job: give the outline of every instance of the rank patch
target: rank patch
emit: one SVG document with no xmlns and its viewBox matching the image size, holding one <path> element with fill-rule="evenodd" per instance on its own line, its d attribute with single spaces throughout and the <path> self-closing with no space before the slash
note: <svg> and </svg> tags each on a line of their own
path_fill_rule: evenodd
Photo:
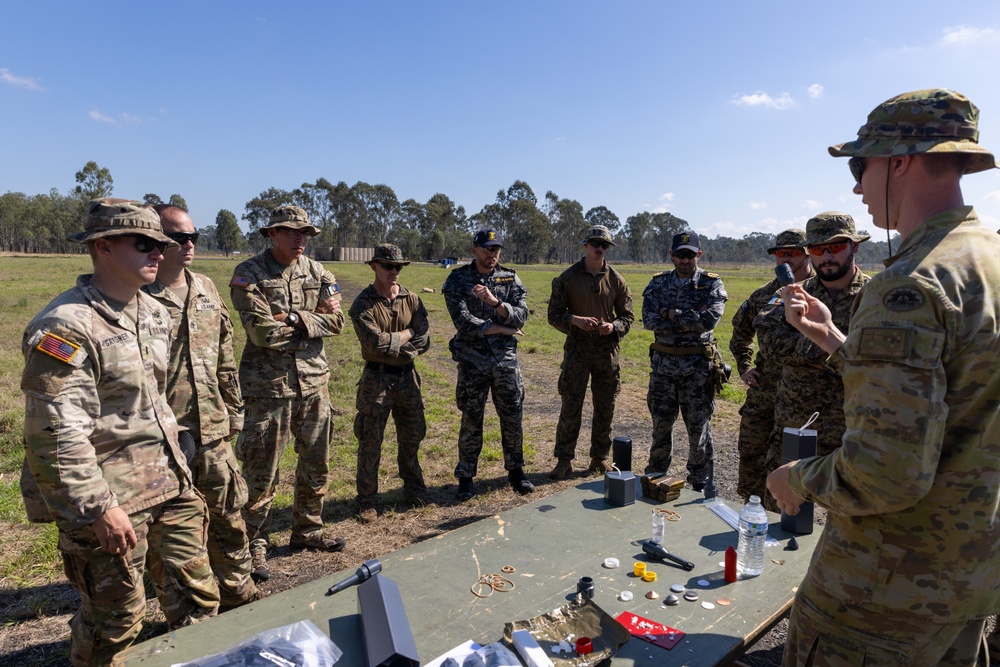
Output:
<svg viewBox="0 0 1000 667">
<path fill-rule="evenodd" d="M 886 294 L 883 298 L 883 305 L 888 309 L 894 311 L 907 311 L 919 308 L 924 304 L 925 298 L 921 291 L 911 287 L 898 287 Z"/>
<path fill-rule="evenodd" d="M 866 327 L 862 329 L 859 347 L 859 352 L 862 357 L 873 359 L 905 359 L 911 354 L 911 331 L 907 329 L 884 327 Z"/>
<path fill-rule="evenodd" d="M 70 362 L 79 349 L 79 346 L 51 333 L 46 333 L 36 347 L 40 351 L 64 362 Z"/>
</svg>

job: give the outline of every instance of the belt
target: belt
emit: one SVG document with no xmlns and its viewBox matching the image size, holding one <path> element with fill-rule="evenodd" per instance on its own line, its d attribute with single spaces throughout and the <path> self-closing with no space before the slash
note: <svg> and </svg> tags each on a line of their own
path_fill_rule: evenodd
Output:
<svg viewBox="0 0 1000 667">
<path fill-rule="evenodd" d="M 664 345 L 655 342 L 650 345 L 650 352 L 656 351 L 663 354 L 680 356 L 695 355 L 703 356 L 710 359 L 714 357 L 714 347 L 710 344 L 700 344 L 696 346 L 685 346 L 681 347 Z"/>
<path fill-rule="evenodd" d="M 376 372 L 400 375 L 410 372 L 414 369 L 414 363 L 409 363 L 402 365 L 396 365 L 367 361 L 365 364 L 365 369 Z"/>
<path fill-rule="evenodd" d="M 600 339 L 605 338 L 614 340 L 618 340 L 614 333 L 606 335 L 603 335 L 597 332 L 586 332 L 578 329 L 574 329 L 574 332 L 569 336 L 573 338 L 590 339 Z"/>
</svg>

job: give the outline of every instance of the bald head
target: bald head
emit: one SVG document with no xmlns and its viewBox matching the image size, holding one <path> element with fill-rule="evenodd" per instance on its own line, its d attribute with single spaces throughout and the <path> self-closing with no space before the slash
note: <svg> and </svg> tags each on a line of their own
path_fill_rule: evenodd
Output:
<svg viewBox="0 0 1000 667">
<path fill-rule="evenodd" d="M 170 204 L 161 204 L 154 207 L 160 217 L 160 220 L 164 233 L 185 232 L 194 232 L 195 228 L 192 220 L 185 210 L 177 206 Z"/>
</svg>

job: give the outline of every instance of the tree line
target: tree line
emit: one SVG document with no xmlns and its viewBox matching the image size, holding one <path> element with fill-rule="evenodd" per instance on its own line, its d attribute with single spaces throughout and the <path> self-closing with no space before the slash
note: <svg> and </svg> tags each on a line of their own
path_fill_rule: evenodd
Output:
<svg viewBox="0 0 1000 667">
<path fill-rule="evenodd" d="M 424 204 L 411 199 L 400 202 L 390 185 L 358 182 L 351 186 L 322 178 L 290 190 L 270 187 L 245 203 L 242 218 L 250 229 L 244 234 L 233 211 L 221 209 L 213 224 L 198 229 L 200 250 L 228 255 L 235 251 L 258 252 L 267 243 L 257 230 L 267 224 L 270 210 L 285 203 L 303 207 L 320 233 L 312 242 L 314 247 L 370 247 L 386 241 L 399 245 L 407 257 L 418 261 L 467 256 L 474 231 L 484 227 L 496 228 L 504 235 L 506 263 L 569 263 L 581 256 L 580 244 L 589 227 L 600 223 L 610 229 L 618 244 L 613 255 L 615 261 L 668 264 L 670 240 L 677 233 L 693 229 L 687 221 L 667 212 L 640 212 L 622 220 L 604 205 L 585 211 L 579 202 L 548 191 L 540 202 L 529 184 L 519 180 L 497 193 L 496 199 L 471 216 L 445 194 L 437 193 Z M 65 196 L 53 188 L 48 194 L 27 195 L 10 191 L 0 196 L 0 249 L 13 252 L 36 253 L 81 252 L 80 247 L 64 239 L 83 228 L 83 205 L 92 198 L 111 196 L 114 182 L 109 170 L 92 161 L 74 175 L 76 184 Z M 766 250 L 775 243 L 775 234 L 752 232 L 739 239 L 721 236 L 702 240 L 705 264 L 722 263 L 750 264 L 768 262 Z M 885 240 L 862 243 L 857 262 L 866 265 L 876 264 L 888 255 Z M 183 196 L 174 193 L 165 200 L 152 192 L 141 198 L 150 205 L 169 203 L 188 210 Z"/>
</svg>

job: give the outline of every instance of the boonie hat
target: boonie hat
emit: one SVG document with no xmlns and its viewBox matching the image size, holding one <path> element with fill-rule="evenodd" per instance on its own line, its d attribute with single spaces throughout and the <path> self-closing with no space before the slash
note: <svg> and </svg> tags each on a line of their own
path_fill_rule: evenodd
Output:
<svg viewBox="0 0 1000 667">
<path fill-rule="evenodd" d="M 978 145 L 978 109 L 965 95 L 946 89 L 925 89 L 898 95 L 877 106 L 868 116 L 868 122 L 858 130 L 858 139 L 829 147 L 829 153 L 835 157 L 889 157 L 925 153 L 970 153 L 973 157 L 964 173 L 972 173 L 996 167 L 994 154 Z"/>
<path fill-rule="evenodd" d="M 792 228 L 779 233 L 777 236 L 775 245 L 767 249 L 768 254 L 774 254 L 777 249 L 797 248 L 806 240 L 806 232 L 800 229 Z"/>
<path fill-rule="evenodd" d="M 495 229 L 491 228 L 487 228 L 478 231 L 474 236 L 473 243 L 474 246 L 483 247 L 487 247 L 498 246 L 503 247 L 503 241 L 501 233 Z"/>
<path fill-rule="evenodd" d="M 581 242 L 584 244 L 588 243 L 590 240 L 595 239 L 603 241 L 613 246 L 616 245 L 612 238 L 610 230 L 605 225 L 594 225 L 589 228 L 586 238 Z"/>
<path fill-rule="evenodd" d="M 673 236 L 671 248 L 671 252 L 675 252 L 684 249 L 690 250 L 696 253 L 700 251 L 700 239 L 697 233 L 690 231 L 686 231 Z"/>
<path fill-rule="evenodd" d="M 871 236 L 856 232 L 854 220 L 849 214 L 833 211 L 818 214 L 807 222 L 805 240 L 800 243 L 800 247 L 830 243 L 840 240 L 849 240 L 855 242 L 862 242 L 868 240 Z"/>
<path fill-rule="evenodd" d="M 83 231 L 67 237 L 69 241 L 82 244 L 104 237 L 131 235 L 143 235 L 164 243 L 171 247 L 178 247 L 177 243 L 163 234 L 159 216 L 151 206 L 142 202 L 117 198 L 102 198 L 89 201 L 85 207 L 86 215 Z"/>
<path fill-rule="evenodd" d="M 411 261 L 406 261 L 403 257 L 401 249 L 395 244 L 381 244 L 375 247 L 373 257 L 368 264 L 379 262 L 386 264 L 401 266 L 409 265 Z"/>
<path fill-rule="evenodd" d="M 268 230 L 278 228 L 286 228 L 301 231 L 310 237 L 319 234 L 319 229 L 312 225 L 305 210 L 300 207 L 292 205 L 283 205 L 271 210 L 268 225 L 257 230 L 264 237 L 269 237 Z"/>
</svg>

